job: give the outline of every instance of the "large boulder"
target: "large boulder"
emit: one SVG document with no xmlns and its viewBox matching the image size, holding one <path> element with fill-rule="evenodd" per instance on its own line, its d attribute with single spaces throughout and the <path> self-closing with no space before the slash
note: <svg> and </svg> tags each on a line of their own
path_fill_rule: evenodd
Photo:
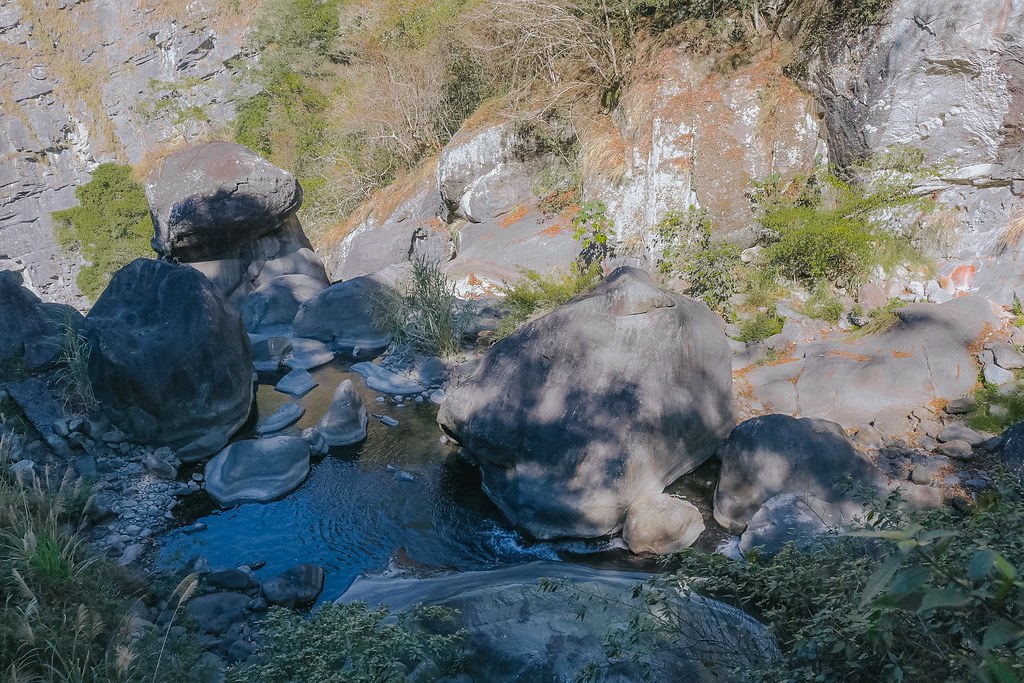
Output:
<svg viewBox="0 0 1024 683">
<path fill-rule="evenodd" d="M 698 508 L 688 501 L 668 494 L 651 492 L 643 494 L 632 503 L 627 514 L 622 534 L 623 539 L 634 553 L 668 554 L 678 552 L 691 546 L 703 532 L 705 527 L 701 513 Z"/>
<path fill-rule="evenodd" d="M 659 289 L 645 272 L 621 267 L 595 290 L 526 325 L 489 349 L 473 375 L 446 398 L 437 420 L 480 463 L 484 490 L 514 525 L 535 537 L 598 537 L 619 531 L 630 504 L 644 492 L 661 492 L 665 485 L 704 462 L 734 423 L 730 351 L 719 320 L 703 303 Z"/>
<path fill-rule="evenodd" d="M 218 257 L 275 230 L 301 206 L 302 190 L 296 178 L 240 145 L 226 142 L 210 142 L 190 146 L 168 155 L 149 177 L 146 187 L 155 229 L 153 248 L 158 254 L 184 261 L 203 261 Z"/>
<path fill-rule="evenodd" d="M 314 278 L 325 286 L 329 284 L 323 264 L 315 254 L 295 215 L 302 201 L 302 191 L 296 178 L 240 145 L 223 142 L 211 142 L 192 145 L 168 155 L 151 174 L 146 185 L 155 231 L 152 247 L 162 256 L 189 263 L 206 274 L 220 295 L 233 307 L 239 308 L 248 293 L 282 275 L 299 274 Z"/>
<path fill-rule="evenodd" d="M 328 287 L 301 305 L 295 317 L 293 327 L 296 336 L 319 340 L 327 344 L 338 354 L 351 354 L 357 347 L 363 355 L 381 351 L 389 345 L 390 336 L 381 329 L 375 309 L 377 303 L 387 290 L 387 286 L 374 277 L 359 277 Z"/>
<path fill-rule="evenodd" d="M 811 418 L 794 418 L 787 415 L 773 414 L 750 419 L 735 427 L 716 452 L 721 464 L 719 479 L 714 495 L 714 517 L 721 526 L 735 533 L 741 533 L 764 502 L 780 494 L 791 493 L 799 497 L 830 525 L 851 521 L 852 516 L 862 513 L 862 507 L 853 500 L 845 482 L 872 487 L 879 493 L 886 492 L 885 477 L 868 460 L 855 449 L 838 424 Z"/>
<path fill-rule="evenodd" d="M 760 669 L 777 656 L 777 645 L 762 625 L 744 612 L 692 593 L 654 603 L 672 613 L 673 633 L 649 633 L 636 661 L 628 656 L 609 659 L 606 648 L 607 637 L 649 607 L 632 589 L 651 577 L 646 574 L 597 570 L 563 563 L 538 562 L 512 567 L 422 579 L 359 577 L 338 603 L 361 601 L 369 605 L 385 604 L 394 611 L 404 611 L 417 604 L 438 605 L 457 610 L 453 629 L 464 629 L 464 672 L 473 681 L 579 681 L 589 665 L 601 666 L 601 681 L 626 683 L 639 680 L 659 682 L 731 680 L 730 671 Z M 556 586 L 566 584 L 559 590 L 542 591 L 538 584 L 547 578 Z M 431 624 L 426 627 L 444 633 L 445 624 Z"/>
<path fill-rule="evenodd" d="M 204 276 L 190 267 L 157 260 L 139 259 L 118 271 L 87 317 L 86 327 L 91 346 L 89 375 L 96 397 L 111 420 L 132 442 L 177 448 L 203 437 L 217 436 L 225 441 L 247 421 L 253 404 L 253 372 L 248 341 L 240 317 L 227 309 Z"/>
<path fill-rule="evenodd" d="M 770 411 L 827 419 L 851 428 L 879 421 L 888 422 L 894 417 L 905 417 L 913 410 L 936 402 L 953 400 L 970 392 L 977 380 L 978 370 L 971 350 L 983 336 L 1000 325 L 988 301 L 979 297 L 964 297 L 942 304 L 912 304 L 897 310 L 898 324 L 882 334 L 866 336 L 851 342 L 844 340 L 819 342 L 798 348 L 797 358 L 752 369 L 744 375 L 754 394 Z"/>
<path fill-rule="evenodd" d="M 23 286 L 23 277 L 20 272 L 0 271 L 0 375 L 17 369 L 34 370 L 45 368 L 57 360 L 61 355 L 66 335 L 77 334 L 82 322 L 82 315 L 68 305 L 41 302 L 37 296 Z"/>
<path fill-rule="evenodd" d="M 310 470 L 310 447 L 305 439 L 295 436 L 280 436 L 257 440 L 244 440 L 233 443 L 208 462 L 205 468 L 206 491 L 222 506 L 228 506 L 243 502 L 267 502 L 283 496 L 297 488 L 306 478 Z"/>
</svg>

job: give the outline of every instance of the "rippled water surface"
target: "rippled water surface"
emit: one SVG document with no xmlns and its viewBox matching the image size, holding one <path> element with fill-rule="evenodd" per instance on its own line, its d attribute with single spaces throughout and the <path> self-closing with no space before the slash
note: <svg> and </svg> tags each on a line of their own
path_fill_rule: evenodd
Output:
<svg viewBox="0 0 1024 683">
<path fill-rule="evenodd" d="M 428 402 L 400 407 L 389 401 L 379 404 L 376 392 L 367 389 L 361 379 L 339 366 L 325 366 L 311 373 L 321 384 L 299 401 L 308 411 L 286 434 L 314 425 L 329 404 L 336 385 L 351 377 L 362 394 L 368 412 L 389 415 L 399 420 L 399 427 L 390 428 L 371 418 L 366 441 L 356 446 L 333 449 L 327 457 L 315 459 L 310 476 L 303 486 L 282 500 L 266 504 L 246 504 L 222 511 L 203 493 L 191 496 L 178 513 L 182 523 L 202 522 L 208 529 L 191 535 L 180 528 L 166 534 L 158 561 L 171 568 L 196 555 L 204 555 L 215 568 L 259 561 L 268 563 L 259 576 L 270 577 L 301 561 L 323 565 L 328 575 L 322 600 L 335 599 L 362 573 L 384 570 L 400 547 L 415 562 L 464 570 L 479 569 L 537 559 L 559 559 L 608 547 L 606 543 L 570 545 L 530 544 L 506 526 L 499 513 L 482 492 L 475 468 L 461 460 L 452 446 L 442 443 L 436 420 L 437 408 Z M 257 400 L 261 418 L 292 398 L 275 391 L 271 385 L 261 385 Z"/>
</svg>

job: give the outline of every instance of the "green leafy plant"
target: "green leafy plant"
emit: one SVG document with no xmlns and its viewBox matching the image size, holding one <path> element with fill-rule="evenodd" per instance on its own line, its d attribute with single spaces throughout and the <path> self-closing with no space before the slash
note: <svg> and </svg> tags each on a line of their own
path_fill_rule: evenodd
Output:
<svg viewBox="0 0 1024 683">
<path fill-rule="evenodd" d="M 106 162 L 96 168 L 89 183 L 76 188 L 75 194 L 80 206 L 53 212 L 58 243 L 65 249 L 79 253 L 86 262 L 79 271 L 76 283 L 85 295 L 95 300 L 106 286 L 114 272 L 139 257 L 152 255 L 150 241 L 153 236 L 153 226 L 143 186 L 132 178 L 132 167 Z"/>
<path fill-rule="evenodd" d="M 758 312 L 754 317 L 741 320 L 739 324 L 740 330 L 740 341 L 749 342 L 761 341 L 781 332 L 785 321 L 774 310 L 770 312 Z"/>
<path fill-rule="evenodd" d="M 403 290 L 387 290 L 374 301 L 376 314 L 383 330 L 389 333 L 396 343 L 405 344 L 420 352 L 445 357 L 453 355 L 459 351 L 462 337 L 467 325 L 466 315 L 459 309 L 455 286 L 441 270 L 439 263 L 422 257 L 413 260 L 409 279 Z"/>
<path fill-rule="evenodd" d="M 290 683 L 294 681 L 320 681 L 326 683 L 376 683 L 405 681 L 418 666 L 433 666 L 436 671 L 453 673 L 459 668 L 461 633 L 438 634 L 426 632 L 421 626 L 425 621 L 435 625 L 453 622 L 457 612 L 441 607 L 418 607 L 392 616 L 387 608 L 370 609 L 363 602 L 323 606 L 309 619 L 280 608 L 273 608 L 268 612 L 263 631 L 264 663 L 251 667 L 232 667 L 227 674 L 230 683 Z"/>
<path fill-rule="evenodd" d="M 1024 522 L 1024 489 L 1019 478 L 1007 475 L 999 479 L 997 490 L 985 497 L 970 514 L 962 515 L 946 508 L 923 512 L 907 512 L 898 491 L 885 500 L 872 500 L 857 532 L 849 534 L 826 533 L 803 549 L 788 544 L 774 558 L 764 559 L 752 552 L 745 561 L 688 550 L 668 560 L 669 573 L 646 584 L 642 590 L 668 595 L 680 590 L 692 590 L 730 602 L 751 612 L 771 628 L 783 652 L 780 661 L 763 671 L 749 673 L 758 681 L 842 681 L 871 683 L 919 680 L 1016 683 L 1024 669 L 1024 582 L 1017 571 L 1024 561 L 1024 542 L 1018 532 Z M 626 649 L 621 657 L 639 655 Z"/>
<path fill-rule="evenodd" d="M 735 271 L 739 262 L 739 250 L 730 243 L 715 243 L 712 239 L 712 225 L 707 211 L 702 209 L 692 209 L 688 212 L 670 212 L 660 220 L 656 227 L 658 238 L 664 246 L 662 255 L 658 260 L 658 269 L 663 273 L 680 277 L 687 282 L 687 291 L 690 295 L 703 301 L 714 310 L 728 314 L 731 299 L 739 287 Z"/>
<path fill-rule="evenodd" d="M 581 243 L 581 250 L 575 261 L 583 273 L 596 264 L 603 266 L 607 260 L 614 252 L 614 245 L 608 240 L 614 228 L 613 222 L 607 215 L 607 206 L 601 201 L 588 201 L 583 203 L 579 211 L 573 219 L 574 239 Z"/>
<path fill-rule="evenodd" d="M 567 271 L 544 276 L 534 270 L 524 270 L 520 279 L 512 285 L 504 284 L 501 290 L 504 296 L 502 307 L 508 311 L 508 315 L 503 319 L 498 331 L 498 338 L 507 336 L 524 323 L 567 302 L 574 297 L 590 290 L 601 281 L 602 273 L 599 264 L 594 264 L 588 269 L 581 269 L 576 263 Z"/>
<path fill-rule="evenodd" d="M 1016 383 L 1008 387 L 1000 387 L 982 382 L 974 394 L 977 406 L 968 417 L 969 424 L 976 429 L 991 432 L 999 432 L 1016 423 L 1024 420 L 1024 388 Z"/>
<path fill-rule="evenodd" d="M 811 318 L 823 320 L 833 325 L 837 323 L 845 309 L 843 302 L 835 295 L 830 286 L 825 283 L 819 283 L 803 306 L 803 312 Z"/>
</svg>

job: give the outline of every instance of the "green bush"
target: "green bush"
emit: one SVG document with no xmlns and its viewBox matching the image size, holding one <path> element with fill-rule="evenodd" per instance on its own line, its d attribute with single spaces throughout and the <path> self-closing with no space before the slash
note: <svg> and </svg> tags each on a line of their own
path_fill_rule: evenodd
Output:
<svg viewBox="0 0 1024 683">
<path fill-rule="evenodd" d="M 983 382 L 974 395 L 979 406 L 968 416 L 968 423 L 976 429 L 991 432 L 1000 432 L 1016 423 L 1024 421 L 1024 390 L 1019 385 L 1015 385 L 1011 388 L 1003 388 Z"/>
<path fill-rule="evenodd" d="M 712 225 L 706 210 L 692 210 L 686 213 L 676 211 L 670 212 L 660 220 L 656 227 L 658 238 L 664 246 L 662 255 L 658 260 L 659 272 L 680 277 L 687 282 L 687 291 L 690 295 L 703 301 L 714 310 L 728 314 L 731 298 L 737 292 L 738 282 L 735 271 L 739 263 L 739 250 L 731 243 L 716 243 L 712 241 Z"/>
<path fill-rule="evenodd" d="M 830 286 L 824 283 L 819 283 L 803 306 L 803 311 L 808 317 L 825 321 L 833 325 L 837 324 L 845 309 L 843 302 L 833 293 Z"/>
<path fill-rule="evenodd" d="M 509 335 L 522 324 L 567 302 L 574 297 L 590 290 L 602 280 L 602 272 L 600 266 L 595 264 L 588 269 L 581 269 L 576 263 L 568 271 L 544 276 L 537 271 L 529 270 L 522 271 L 522 278 L 512 285 L 504 285 L 501 290 L 504 296 L 502 306 L 508 313 L 498 330 L 498 338 Z"/>
<path fill-rule="evenodd" d="M 1018 479 L 1008 479 L 970 514 L 960 515 L 947 508 L 909 515 L 902 510 L 898 494 L 874 504 L 858 534 L 841 536 L 827 533 L 802 552 L 791 544 L 769 561 L 752 554 L 744 561 L 688 550 L 670 559 L 669 573 L 637 588 L 657 598 L 681 590 L 692 590 L 730 602 L 752 613 L 768 625 L 782 648 L 782 659 L 767 671 L 747 672 L 757 681 L 839 681 L 870 683 L 908 681 L 1017 681 L 1024 670 L 1024 590 L 1016 568 L 1024 566 L 1024 544 L 1019 531 L 1024 522 L 1024 491 Z M 643 656 L 642 643 L 632 639 L 634 650 L 621 653 L 623 657 Z"/>
<path fill-rule="evenodd" d="M 610 240 L 614 230 L 613 221 L 607 215 L 607 206 L 601 201 L 588 201 L 583 203 L 579 211 L 573 218 L 574 237 L 581 245 L 581 249 L 576 259 L 576 264 L 582 272 L 586 272 L 596 265 L 603 267 L 608 258 L 614 254 L 614 245 Z"/>
<path fill-rule="evenodd" d="M 453 355 L 460 350 L 462 337 L 467 325 L 466 315 L 460 311 L 454 285 L 440 269 L 439 263 L 422 258 L 415 258 L 412 263 L 411 276 L 403 291 L 388 290 L 375 301 L 375 309 L 384 331 L 388 332 L 396 343 L 408 345 L 418 352 L 445 357 Z"/>
<path fill-rule="evenodd" d="M 774 310 L 770 312 L 758 312 L 754 317 L 743 320 L 739 323 L 740 329 L 740 341 L 749 342 L 761 341 L 781 332 L 785 321 Z"/>
<path fill-rule="evenodd" d="M 234 666 L 228 673 L 228 683 L 285 683 L 315 681 L 322 683 L 379 683 L 405 681 L 418 666 L 433 669 L 439 674 L 456 672 L 459 667 L 459 648 L 461 634 L 442 635 L 426 633 L 419 624 L 429 621 L 432 626 L 454 620 L 456 612 L 442 607 L 418 607 L 393 617 L 386 608 L 371 609 L 361 602 L 339 605 L 324 605 L 310 619 L 281 608 L 271 608 L 263 625 L 263 663 L 252 667 Z"/>
<path fill-rule="evenodd" d="M 78 252 L 88 263 L 80 268 L 77 283 L 82 292 L 94 301 L 107 285 L 113 273 L 137 258 L 152 255 L 151 241 L 154 231 L 143 186 L 134 180 L 130 166 L 108 163 L 97 166 L 89 183 L 76 188 L 75 194 L 80 206 L 53 212 L 58 243 L 66 249 Z"/>
</svg>

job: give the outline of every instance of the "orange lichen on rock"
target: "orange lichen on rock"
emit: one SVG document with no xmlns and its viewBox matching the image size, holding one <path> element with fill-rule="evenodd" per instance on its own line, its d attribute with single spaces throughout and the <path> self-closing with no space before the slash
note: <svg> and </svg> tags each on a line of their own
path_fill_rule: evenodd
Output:
<svg viewBox="0 0 1024 683">
<path fill-rule="evenodd" d="M 526 206 L 521 204 L 516 206 L 513 210 L 501 218 L 499 224 L 502 228 L 506 228 L 517 222 L 527 215 L 530 209 Z"/>
</svg>

